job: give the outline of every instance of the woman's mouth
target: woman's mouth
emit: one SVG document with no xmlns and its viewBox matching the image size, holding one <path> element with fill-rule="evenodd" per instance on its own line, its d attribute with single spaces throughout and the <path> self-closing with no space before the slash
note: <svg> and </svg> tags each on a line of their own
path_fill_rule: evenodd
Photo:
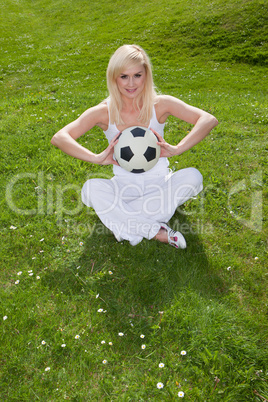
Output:
<svg viewBox="0 0 268 402">
<path fill-rule="evenodd" d="M 133 93 L 137 90 L 135 89 L 127 89 L 125 90 L 129 93 Z"/>
</svg>

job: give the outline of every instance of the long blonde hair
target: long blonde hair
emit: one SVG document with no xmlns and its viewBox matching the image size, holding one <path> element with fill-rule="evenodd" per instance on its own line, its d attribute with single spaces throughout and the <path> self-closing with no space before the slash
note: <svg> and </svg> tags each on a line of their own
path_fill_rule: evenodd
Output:
<svg viewBox="0 0 268 402">
<path fill-rule="evenodd" d="M 128 68 L 140 64 L 144 66 L 146 73 L 146 78 L 144 88 L 142 92 L 134 101 L 134 106 L 139 112 L 139 121 L 144 124 L 151 119 L 152 115 L 153 106 L 156 100 L 156 93 L 153 80 L 151 64 L 148 56 L 142 48 L 136 45 L 124 45 L 117 49 L 110 59 L 106 73 L 107 81 L 107 85 L 109 92 L 109 98 L 110 102 L 109 107 L 111 124 L 124 124 L 120 115 L 123 105 L 120 91 L 119 91 L 116 80 L 122 72 Z"/>
</svg>

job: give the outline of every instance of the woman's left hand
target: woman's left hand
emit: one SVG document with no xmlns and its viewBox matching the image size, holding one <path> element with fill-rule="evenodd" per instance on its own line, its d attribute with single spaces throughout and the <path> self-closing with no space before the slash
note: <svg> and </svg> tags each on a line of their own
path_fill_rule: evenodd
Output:
<svg viewBox="0 0 268 402">
<path fill-rule="evenodd" d="M 151 127 L 150 129 L 156 136 L 158 140 L 158 144 L 161 148 L 160 155 L 160 157 L 171 157 L 178 154 L 178 151 L 176 146 L 171 145 L 165 141 L 163 137 L 154 130 Z"/>
</svg>

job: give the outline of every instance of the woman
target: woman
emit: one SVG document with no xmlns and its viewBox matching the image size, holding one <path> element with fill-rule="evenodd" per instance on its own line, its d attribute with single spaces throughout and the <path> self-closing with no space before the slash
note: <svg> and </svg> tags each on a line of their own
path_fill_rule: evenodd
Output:
<svg viewBox="0 0 268 402">
<path fill-rule="evenodd" d="M 76 120 L 66 126 L 53 136 L 51 143 L 66 153 L 76 158 L 92 163 L 103 165 L 113 164 L 114 177 L 110 180 L 102 179 L 92 179 L 87 181 L 82 188 L 82 202 L 89 207 L 93 207 L 104 225 L 112 231 L 118 241 L 128 240 L 132 246 L 138 244 L 143 238 L 156 239 L 164 243 L 168 243 L 177 248 L 186 248 L 186 243 L 182 234 L 173 230 L 166 224 L 173 215 L 177 207 L 202 190 L 202 176 L 199 171 L 194 168 L 186 168 L 171 174 L 168 168 L 168 157 L 179 155 L 188 150 L 201 141 L 218 123 L 216 118 L 204 111 L 186 104 L 175 97 L 164 95 L 157 95 L 154 88 L 151 65 L 148 57 L 143 49 L 135 45 L 125 45 L 116 50 L 110 60 L 107 70 L 107 84 L 110 97 L 98 105 L 87 110 Z M 152 169 L 146 172 L 138 174 L 125 171 L 121 168 L 113 157 L 114 147 L 117 142 L 118 133 L 131 126 L 149 127 L 156 135 L 161 148 L 160 159 Z M 177 145 L 171 145 L 164 140 L 164 126 L 167 119 L 170 115 L 174 116 L 194 125 L 192 129 Z M 103 152 L 96 154 L 81 145 L 75 140 L 95 126 L 101 127 L 110 143 Z"/>
</svg>

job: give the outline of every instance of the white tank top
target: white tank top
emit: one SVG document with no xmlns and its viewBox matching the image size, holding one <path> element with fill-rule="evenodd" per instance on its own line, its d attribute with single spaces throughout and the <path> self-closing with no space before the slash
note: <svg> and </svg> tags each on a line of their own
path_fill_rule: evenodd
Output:
<svg viewBox="0 0 268 402">
<path fill-rule="evenodd" d="M 168 159 L 164 157 L 161 157 L 153 168 L 146 172 L 137 174 L 142 176 L 147 175 L 147 176 L 151 175 L 165 175 L 169 172 L 168 168 L 169 164 Z M 148 128 L 152 128 L 164 138 L 164 131 L 165 123 L 159 123 L 156 116 L 155 107 L 153 107 L 152 117 L 149 124 Z M 107 103 L 109 116 L 109 122 L 108 129 L 104 133 L 109 143 L 113 139 L 116 134 L 119 134 L 120 130 L 118 130 L 116 124 L 110 124 L 109 100 Z M 115 165 L 113 167 L 113 171 L 115 175 L 129 175 L 133 176 L 133 173 L 126 171 L 119 166 Z"/>
</svg>

